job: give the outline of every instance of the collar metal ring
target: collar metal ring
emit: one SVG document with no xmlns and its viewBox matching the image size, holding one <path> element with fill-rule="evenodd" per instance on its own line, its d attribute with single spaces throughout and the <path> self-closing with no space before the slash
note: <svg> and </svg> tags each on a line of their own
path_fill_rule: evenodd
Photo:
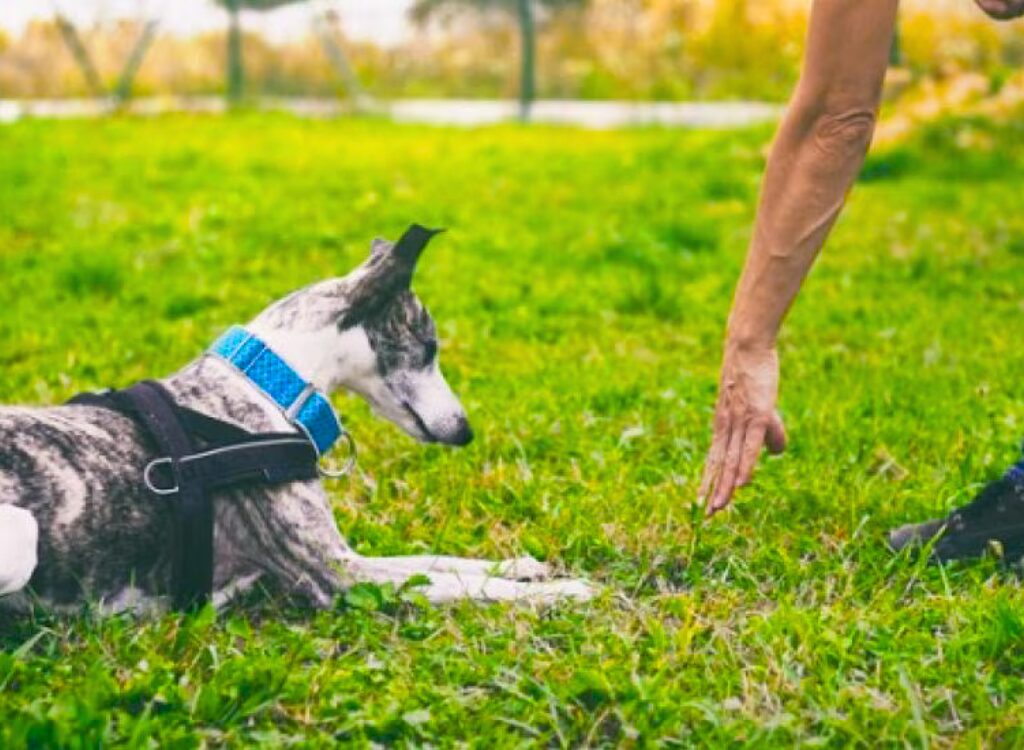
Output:
<svg viewBox="0 0 1024 750">
<path fill-rule="evenodd" d="M 355 466 L 357 459 L 357 448 L 354 439 L 348 431 L 343 431 L 340 436 L 347 444 L 349 449 L 347 458 L 341 469 L 334 469 L 326 467 L 323 460 L 319 463 L 318 468 L 320 475 L 329 479 L 336 479 L 341 478 L 349 474 Z"/>
</svg>

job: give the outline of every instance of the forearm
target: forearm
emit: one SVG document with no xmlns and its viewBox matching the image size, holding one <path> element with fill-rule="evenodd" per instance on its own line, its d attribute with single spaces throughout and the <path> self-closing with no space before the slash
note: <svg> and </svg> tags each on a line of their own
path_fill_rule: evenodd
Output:
<svg viewBox="0 0 1024 750">
<path fill-rule="evenodd" d="M 782 321 L 840 212 L 847 193 L 860 168 L 873 130 L 874 111 L 866 109 L 850 112 L 834 121 L 808 122 L 805 115 L 796 112 L 783 126 L 770 155 L 764 180 L 763 191 L 747 260 L 739 282 L 728 328 L 729 339 L 739 344 L 772 346 Z"/>
<path fill-rule="evenodd" d="M 894 20 L 895 0 L 820 0 L 815 4 L 803 77 L 773 145 L 766 170 L 753 236 L 729 321 L 728 335 L 731 345 L 769 348 L 774 345 L 779 327 L 842 208 L 846 195 L 860 168 L 873 133 Z"/>
</svg>

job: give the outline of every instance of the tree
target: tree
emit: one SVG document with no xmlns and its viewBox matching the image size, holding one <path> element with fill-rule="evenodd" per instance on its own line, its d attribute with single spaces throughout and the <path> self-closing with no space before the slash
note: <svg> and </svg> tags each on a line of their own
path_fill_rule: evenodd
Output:
<svg viewBox="0 0 1024 750">
<path fill-rule="evenodd" d="M 415 0 L 410 12 L 415 22 L 423 23 L 443 13 L 469 10 L 483 13 L 498 11 L 515 14 L 520 36 L 520 70 L 519 93 L 520 117 L 524 121 L 529 119 L 530 108 L 535 97 L 536 85 L 536 30 L 535 7 L 551 10 L 568 7 L 584 5 L 587 0 Z"/>
<path fill-rule="evenodd" d="M 108 93 L 86 46 L 73 21 L 58 12 L 55 17 L 55 23 L 65 44 L 71 53 L 94 97 L 106 97 Z M 131 99 L 134 80 L 149 48 L 154 40 L 159 23 L 156 19 L 151 19 L 143 23 L 123 67 L 116 86 L 112 91 L 115 101 L 122 107 Z"/>
<path fill-rule="evenodd" d="M 328 61 L 340 79 L 356 111 L 368 109 L 372 102 L 364 90 L 345 50 L 344 40 L 340 28 L 340 19 L 338 13 L 331 8 L 323 13 L 314 16 L 313 27 Z"/>
<path fill-rule="evenodd" d="M 159 24 L 158 20 L 152 19 L 144 23 L 124 65 L 115 90 L 116 99 L 123 104 L 129 101 L 132 96 L 132 89 L 135 78 L 147 52 L 155 37 Z"/>
<path fill-rule="evenodd" d="M 242 98 L 244 91 L 244 65 L 242 47 L 242 37 L 240 19 L 240 10 L 268 11 L 284 6 L 308 1 L 306 0 L 214 0 L 217 4 L 226 9 L 229 15 L 229 22 L 227 56 L 227 94 L 229 101 L 236 103 Z"/>
<path fill-rule="evenodd" d="M 56 23 L 65 44 L 68 48 L 82 73 L 93 96 L 100 97 L 104 95 L 105 88 L 90 54 L 76 28 L 72 22 L 62 14 L 58 13 L 55 18 Z"/>
</svg>

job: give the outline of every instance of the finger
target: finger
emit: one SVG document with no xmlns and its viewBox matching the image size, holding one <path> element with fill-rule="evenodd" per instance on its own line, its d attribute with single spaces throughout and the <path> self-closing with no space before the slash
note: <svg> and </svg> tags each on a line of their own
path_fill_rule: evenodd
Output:
<svg viewBox="0 0 1024 750">
<path fill-rule="evenodd" d="M 729 445 L 713 490 L 711 499 L 709 503 L 709 515 L 712 515 L 725 507 L 729 504 L 735 487 L 736 474 L 745 433 L 742 429 L 738 428 L 733 430 L 729 441 Z"/>
<path fill-rule="evenodd" d="M 729 502 L 735 488 L 735 481 L 744 439 L 745 431 L 741 425 L 737 425 L 733 430 L 729 440 L 729 444 L 723 464 L 717 480 L 712 501 L 710 505 L 712 513 L 724 508 Z"/>
<path fill-rule="evenodd" d="M 720 473 L 722 463 L 724 459 L 724 451 L 725 440 L 716 436 L 706 460 L 701 485 L 698 494 L 698 503 L 705 503 L 711 495 L 717 479 Z"/>
<path fill-rule="evenodd" d="M 736 484 L 741 487 L 750 483 L 758 459 L 764 443 L 767 430 L 767 423 L 759 420 L 751 424 L 746 433 L 742 449 Z"/>
<path fill-rule="evenodd" d="M 775 412 L 768 424 L 766 435 L 766 442 L 769 452 L 774 455 L 778 455 L 784 452 L 787 444 L 787 438 L 785 428 L 780 416 Z"/>
<path fill-rule="evenodd" d="M 722 464 L 730 432 L 730 427 L 728 421 L 716 417 L 715 431 L 705 464 L 702 480 L 698 494 L 698 500 L 702 502 L 708 498 Z"/>
</svg>

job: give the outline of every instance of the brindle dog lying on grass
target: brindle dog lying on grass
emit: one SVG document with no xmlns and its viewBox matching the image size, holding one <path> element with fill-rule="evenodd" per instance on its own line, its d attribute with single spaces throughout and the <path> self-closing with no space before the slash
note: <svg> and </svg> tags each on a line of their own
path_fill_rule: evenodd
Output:
<svg viewBox="0 0 1024 750">
<path fill-rule="evenodd" d="M 142 480 L 144 468 L 158 456 L 137 422 L 109 409 L 81 404 L 46 408 L 0 407 L 0 607 L 22 609 L 34 602 L 56 610 L 74 610 L 89 601 L 106 611 L 164 609 L 170 601 L 173 515 L 169 500 L 151 495 Z M 376 240 L 368 260 L 346 276 L 317 283 L 280 300 L 259 314 L 246 328 L 318 391 L 328 394 L 342 387 L 365 398 L 376 412 L 420 441 L 463 446 L 473 438 L 465 412 L 440 372 L 434 321 L 409 287 L 421 248 L 405 253 L 388 241 Z M 228 490 L 214 493 L 213 602 L 220 606 L 261 580 L 318 607 L 329 607 L 337 594 L 358 581 L 401 585 L 413 576 L 427 576 L 423 591 L 432 603 L 459 599 L 549 602 L 560 598 L 587 599 L 593 590 L 581 580 L 550 579 L 549 567 L 529 557 L 499 561 L 430 556 L 376 558 L 360 556 L 348 546 L 336 527 L 328 496 L 319 480 Z M 208 352 L 161 382 L 179 404 L 255 432 L 297 431 L 281 408 L 227 361 Z"/>
</svg>

